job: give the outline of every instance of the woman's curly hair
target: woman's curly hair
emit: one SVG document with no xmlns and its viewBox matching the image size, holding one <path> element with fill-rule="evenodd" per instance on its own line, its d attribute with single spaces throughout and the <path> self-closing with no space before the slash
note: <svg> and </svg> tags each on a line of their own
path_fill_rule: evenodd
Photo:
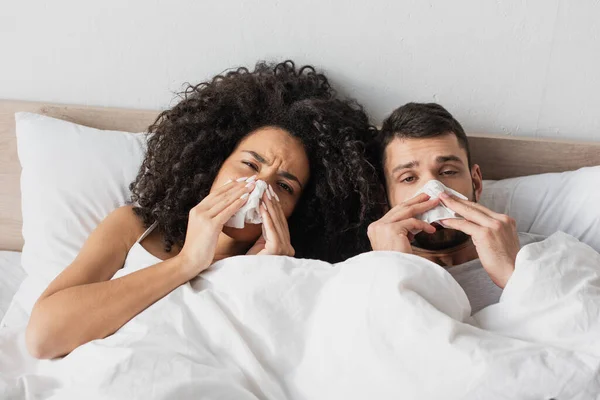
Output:
<svg viewBox="0 0 600 400">
<path fill-rule="evenodd" d="M 148 150 L 136 179 L 130 186 L 135 212 L 147 227 L 156 220 L 163 234 L 165 250 L 170 251 L 173 245 L 182 246 L 185 240 L 189 211 L 207 195 L 223 163 L 247 134 L 261 127 L 274 126 L 284 129 L 303 143 L 310 165 L 310 179 L 288 222 L 292 244 L 298 257 L 337 262 L 371 249 L 366 235 L 367 225 L 380 215 L 383 198 L 372 159 L 376 153 L 373 146 L 376 129 L 369 124 L 367 115 L 356 102 L 337 98 L 326 77 L 309 65 L 297 69 L 292 61 L 274 65 L 259 61 L 252 72 L 243 67 L 217 76 L 210 81 L 187 87 L 181 94 L 182 100 L 174 107 L 161 113 L 149 129 Z"/>
</svg>

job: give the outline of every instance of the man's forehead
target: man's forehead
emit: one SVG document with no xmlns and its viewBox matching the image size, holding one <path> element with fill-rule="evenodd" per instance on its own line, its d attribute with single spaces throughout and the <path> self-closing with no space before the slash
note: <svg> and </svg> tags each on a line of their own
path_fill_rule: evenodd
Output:
<svg viewBox="0 0 600 400">
<path fill-rule="evenodd" d="M 394 138 L 388 145 L 385 150 L 385 163 L 388 168 L 394 168 L 397 164 L 418 161 L 423 162 L 434 159 L 439 156 L 455 155 L 466 161 L 466 150 L 461 147 L 457 137 L 453 134 L 446 134 L 438 136 L 426 138 Z"/>
</svg>

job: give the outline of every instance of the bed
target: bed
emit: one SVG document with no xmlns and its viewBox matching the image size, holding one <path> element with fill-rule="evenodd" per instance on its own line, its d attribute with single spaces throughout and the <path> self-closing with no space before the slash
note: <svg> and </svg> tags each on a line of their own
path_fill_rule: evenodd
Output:
<svg viewBox="0 0 600 400">
<path fill-rule="evenodd" d="M 6 100 L 0 100 L 0 250 L 9 251 L 20 251 L 22 247 L 19 181 L 20 169 L 16 148 L 14 112 L 22 111 L 34 112 L 96 128 L 136 132 L 145 130 L 158 115 L 158 111 L 54 104 Z M 600 142 L 576 142 L 537 138 L 486 135 L 471 133 L 469 137 L 473 161 L 480 165 L 485 174 L 484 179 L 496 180 L 536 174 L 574 170 L 582 167 L 600 165 Z"/>
<path fill-rule="evenodd" d="M 20 170 L 16 147 L 14 112 L 27 111 L 70 121 L 95 128 L 136 132 L 145 130 L 156 118 L 158 111 L 82 106 L 6 100 L 0 100 L 0 251 L 21 251 L 23 244 L 21 229 L 21 212 L 19 184 Z M 496 180 L 544 173 L 574 170 L 582 167 L 600 165 L 600 142 L 576 142 L 538 138 L 486 135 L 471 133 L 469 137 L 473 162 L 479 164 L 485 173 L 484 179 Z"/>
<path fill-rule="evenodd" d="M 23 248 L 21 206 L 21 199 L 19 185 L 21 167 L 18 160 L 16 144 L 14 113 L 24 111 L 45 115 L 100 129 L 136 132 L 144 131 L 156 118 L 158 111 L 83 106 L 7 100 L 0 100 L 0 284 L 0 319 L 4 314 L 12 296 L 25 276 L 20 267 L 20 252 Z M 575 142 L 537 138 L 483 135 L 471 133 L 469 137 L 473 161 L 481 166 L 484 173 L 484 179 L 495 180 L 552 172 L 568 171 L 588 166 L 600 165 L 600 143 Z"/>
<path fill-rule="evenodd" d="M 100 129 L 117 130 L 132 132 L 142 132 L 153 122 L 157 115 L 157 111 L 147 110 L 134 110 L 51 104 L 5 100 L 0 100 L 0 308 L 0 318 L 4 314 L 11 299 L 26 275 L 21 266 L 20 253 L 23 248 L 20 181 L 21 169 L 17 152 L 14 113 L 24 111 L 44 115 Z M 475 134 L 469 134 L 473 161 L 481 166 L 485 179 L 493 181 L 552 172 L 572 171 L 580 168 L 600 165 L 600 143 L 570 142 L 536 138 L 520 138 L 509 136 L 494 136 Z M 129 382 L 120 382 L 126 386 Z"/>
</svg>

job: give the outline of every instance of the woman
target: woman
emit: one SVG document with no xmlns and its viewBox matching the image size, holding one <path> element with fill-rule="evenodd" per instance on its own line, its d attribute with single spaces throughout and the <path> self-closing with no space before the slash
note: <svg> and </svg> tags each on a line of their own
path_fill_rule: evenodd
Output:
<svg viewBox="0 0 600 400">
<path fill-rule="evenodd" d="M 337 99 L 325 76 L 308 66 L 297 69 L 290 61 L 274 66 L 259 62 L 253 72 L 243 68 L 216 77 L 211 81 L 186 88 L 181 103 L 161 114 L 149 129 L 148 151 L 137 177 L 131 186 L 133 204 L 115 210 L 91 234 L 75 260 L 49 286 L 34 306 L 27 330 L 27 347 L 37 358 L 51 358 L 67 354 L 84 343 L 110 335 L 143 310 L 206 269 L 215 261 L 237 255 L 269 254 L 314 258 L 335 262 L 369 249 L 366 228 L 379 212 L 375 170 L 368 161 L 366 144 L 371 142 L 374 131 L 361 107 L 352 102 Z M 244 205 L 258 178 L 270 184 L 262 199 L 262 225 L 246 224 L 242 230 L 223 225 Z M 135 272 L 110 280 L 124 266 Z M 148 268 L 134 268 L 141 259 L 150 260 Z"/>
</svg>

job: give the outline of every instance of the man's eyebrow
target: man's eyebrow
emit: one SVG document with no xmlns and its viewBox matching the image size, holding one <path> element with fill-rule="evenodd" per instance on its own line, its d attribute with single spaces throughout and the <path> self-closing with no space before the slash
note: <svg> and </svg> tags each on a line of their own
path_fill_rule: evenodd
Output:
<svg viewBox="0 0 600 400">
<path fill-rule="evenodd" d="M 289 172 L 285 171 L 279 171 L 278 174 L 279 175 L 287 179 L 297 182 L 301 189 L 303 190 L 303 186 L 297 177 Z M 254 151 L 246 150 L 241 151 L 250 154 L 260 163 L 269 165 L 270 164 L 264 157 Z"/>
<path fill-rule="evenodd" d="M 412 161 L 407 163 L 398 165 L 392 170 L 392 173 L 394 173 L 399 170 L 413 168 L 419 166 L 419 162 L 417 161 Z"/>
<path fill-rule="evenodd" d="M 450 161 L 454 161 L 463 164 L 463 162 L 458 156 L 454 155 L 447 155 L 443 156 L 440 156 L 436 157 L 436 161 L 439 165 L 440 164 Z"/>
<path fill-rule="evenodd" d="M 458 156 L 454 155 L 443 155 L 445 156 L 440 156 L 436 157 L 436 163 L 440 164 L 451 161 L 459 162 L 459 163 L 463 164 L 463 162 Z M 406 169 L 414 168 L 419 166 L 419 161 L 412 161 L 410 162 L 398 165 L 392 170 L 392 174 L 399 170 Z"/>
</svg>

